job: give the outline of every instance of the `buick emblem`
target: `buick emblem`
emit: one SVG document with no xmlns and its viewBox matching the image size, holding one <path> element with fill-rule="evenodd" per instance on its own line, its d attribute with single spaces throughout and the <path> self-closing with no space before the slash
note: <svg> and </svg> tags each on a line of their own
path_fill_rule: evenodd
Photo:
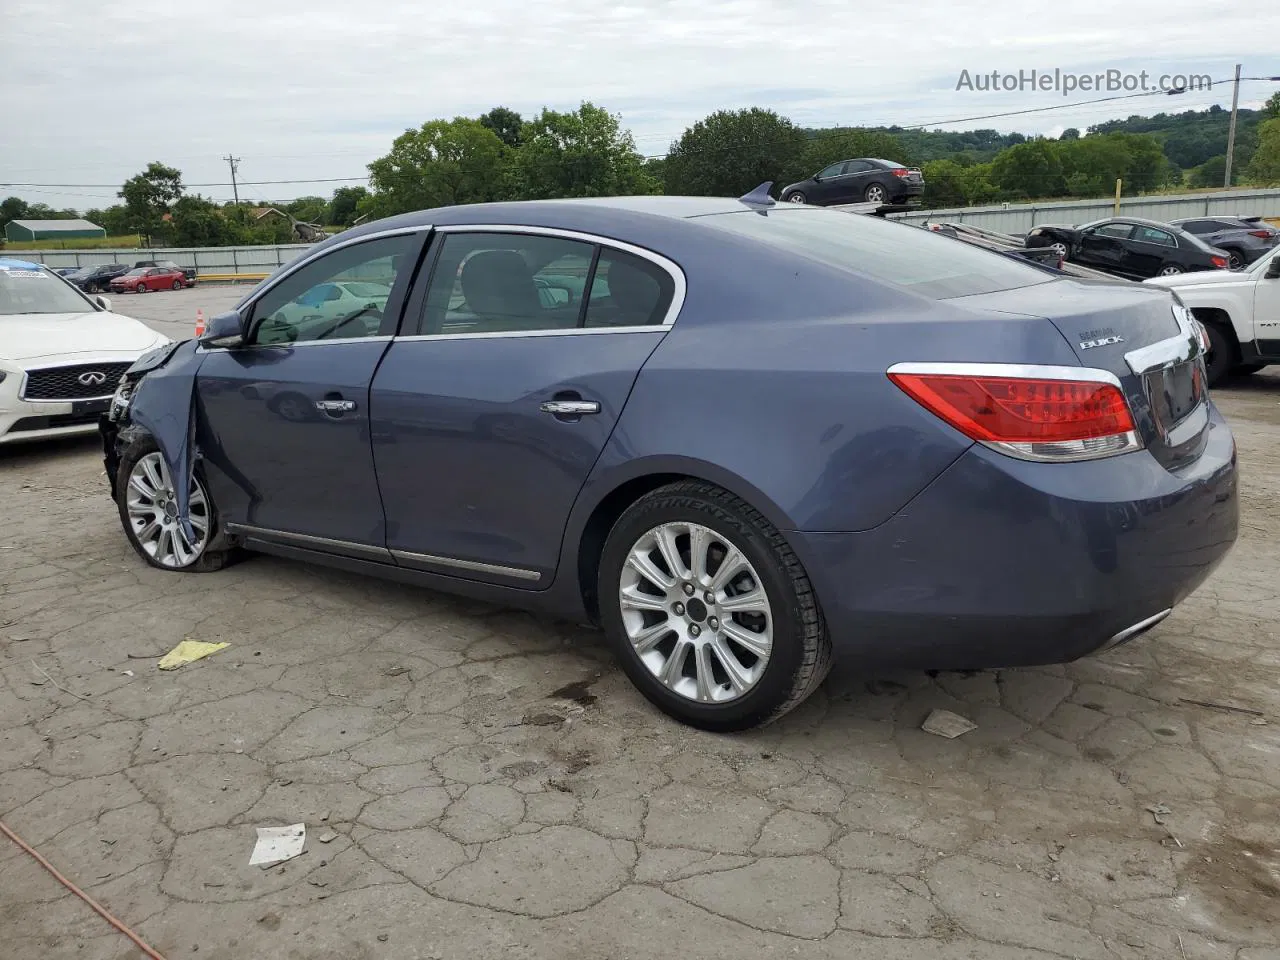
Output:
<svg viewBox="0 0 1280 960">
<path fill-rule="evenodd" d="M 79 375 L 77 379 L 79 383 L 85 386 L 98 386 L 103 384 L 107 381 L 107 376 L 104 372 L 96 371 L 88 371 Z"/>
</svg>

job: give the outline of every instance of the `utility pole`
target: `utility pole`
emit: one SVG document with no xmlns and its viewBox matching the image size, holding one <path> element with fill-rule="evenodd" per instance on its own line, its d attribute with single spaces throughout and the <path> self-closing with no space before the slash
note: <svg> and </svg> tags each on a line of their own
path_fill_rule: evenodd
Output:
<svg viewBox="0 0 1280 960">
<path fill-rule="evenodd" d="M 230 155 L 223 158 L 229 163 L 230 167 L 234 201 L 237 206 L 239 205 L 238 189 L 236 177 L 239 162 L 241 158 L 236 158 Z M 1234 134 L 1234 112 L 1233 114 L 1233 136 Z M 1237 78 L 1238 76 L 1239 68 L 1237 68 Z"/>
<path fill-rule="evenodd" d="M 1235 64 L 1233 97 L 1229 125 L 1228 140 L 1225 163 L 1224 187 L 1228 188 L 1231 186 L 1232 166 L 1236 132 L 1239 91 L 1241 72 L 1241 64 Z"/>
</svg>

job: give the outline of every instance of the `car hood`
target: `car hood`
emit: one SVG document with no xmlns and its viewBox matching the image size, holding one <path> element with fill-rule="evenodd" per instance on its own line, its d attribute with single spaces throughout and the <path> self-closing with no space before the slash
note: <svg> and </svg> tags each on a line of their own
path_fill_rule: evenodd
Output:
<svg viewBox="0 0 1280 960">
<path fill-rule="evenodd" d="M 1249 283 L 1252 279 L 1239 272 L 1223 270 L 1215 271 L 1200 271 L 1169 276 L 1149 278 L 1143 281 L 1144 284 L 1166 288 L 1176 288 L 1195 287 L 1233 283 Z M 1213 251 L 1220 255 L 1220 251 Z"/>
<path fill-rule="evenodd" d="M 73 358 L 79 355 L 97 355 L 113 353 L 140 354 L 161 342 L 165 338 L 136 320 L 112 313 L 94 311 L 81 313 L 33 314 L 14 316 L 0 316 L 0 359 L 17 362 L 47 360 L 51 358 Z"/>
</svg>

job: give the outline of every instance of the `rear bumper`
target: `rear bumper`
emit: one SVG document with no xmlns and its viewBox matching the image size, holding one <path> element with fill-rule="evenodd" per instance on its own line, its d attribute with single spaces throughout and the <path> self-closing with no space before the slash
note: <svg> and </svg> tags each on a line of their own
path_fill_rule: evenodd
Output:
<svg viewBox="0 0 1280 960">
<path fill-rule="evenodd" d="M 894 188 L 891 188 L 889 192 L 891 197 L 898 200 L 921 197 L 924 191 L 924 182 L 917 183 L 898 181 Z"/>
<path fill-rule="evenodd" d="M 979 668 L 1068 662 L 1149 628 L 1200 585 L 1228 552 L 1237 536 L 1238 508 L 1235 443 L 1225 422 L 1214 409 L 1208 446 L 1196 464 L 1172 474 L 1145 451 L 1097 461 L 1066 464 L 1027 463 L 974 446 L 899 513 L 872 531 L 837 534 L 790 534 L 815 586 L 838 654 L 862 665 L 889 667 Z"/>
</svg>

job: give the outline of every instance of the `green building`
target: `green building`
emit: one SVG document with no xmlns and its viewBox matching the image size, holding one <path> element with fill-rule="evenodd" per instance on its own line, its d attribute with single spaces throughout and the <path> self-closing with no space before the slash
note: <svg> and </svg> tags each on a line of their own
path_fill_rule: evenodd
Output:
<svg viewBox="0 0 1280 960">
<path fill-rule="evenodd" d="M 37 241 L 41 240 L 60 241 L 88 238 L 99 238 L 107 236 L 104 228 L 82 219 L 68 219 L 46 220 L 14 219 L 5 224 L 5 239 L 9 241 Z"/>
</svg>

